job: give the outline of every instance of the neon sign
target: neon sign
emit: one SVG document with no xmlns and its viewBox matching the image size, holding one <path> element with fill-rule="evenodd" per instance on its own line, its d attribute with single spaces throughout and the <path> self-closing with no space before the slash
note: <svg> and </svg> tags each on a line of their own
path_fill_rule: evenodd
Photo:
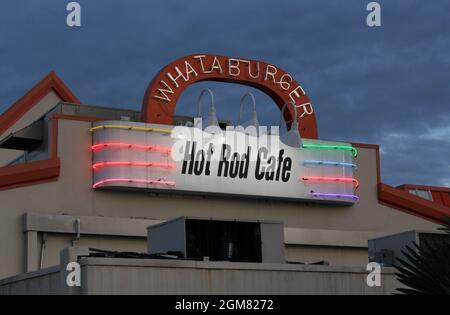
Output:
<svg viewBox="0 0 450 315">
<path fill-rule="evenodd" d="M 274 198 L 347 204 L 353 204 L 360 199 L 354 194 L 360 182 L 353 176 L 356 169 L 355 158 L 358 152 L 348 143 L 313 140 L 309 139 L 302 147 L 291 147 L 279 141 L 278 135 L 266 135 L 279 145 L 274 146 L 251 142 L 252 136 L 236 131 L 229 131 L 217 141 L 205 145 L 190 136 L 179 137 L 174 130 L 175 126 L 128 122 L 107 121 L 95 123 L 91 131 L 93 135 L 92 151 L 93 155 L 93 189 L 142 189 L 160 192 L 195 194 L 231 195 L 263 198 L 267 199 Z M 232 145 L 230 140 L 234 137 L 240 137 L 249 141 L 243 147 Z M 194 127 L 183 127 L 202 137 L 209 133 Z M 218 158 L 211 158 L 215 154 Z"/>
<path fill-rule="evenodd" d="M 146 91 L 142 107 L 142 121 L 155 124 L 173 125 L 173 118 L 178 98 L 188 86 L 196 82 L 205 81 L 216 81 L 246 85 L 260 90 L 273 99 L 277 106 L 281 109 L 285 103 L 291 102 L 296 104 L 298 115 L 294 117 L 294 111 L 289 108 L 283 115 L 289 126 L 293 120 L 298 120 L 300 134 L 305 138 L 317 139 L 318 135 L 315 116 L 313 107 L 303 87 L 288 73 L 274 65 L 260 61 L 241 58 L 204 54 L 193 54 L 181 58 L 167 65 L 154 77 Z"/>
<path fill-rule="evenodd" d="M 281 180 L 285 182 L 289 181 L 291 175 L 292 163 L 292 158 L 284 156 L 285 150 L 281 149 L 277 156 L 269 155 L 268 150 L 265 146 L 258 149 L 253 175 L 256 180 L 277 181 Z M 220 148 L 220 156 L 222 157 L 218 163 L 218 167 L 215 176 L 220 177 L 224 177 L 245 179 L 249 177 L 250 161 L 250 157 L 252 153 L 252 147 L 249 146 L 244 154 L 233 153 L 231 146 L 223 143 Z M 211 175 L 211 160 L 208 156 L 212 150 L 202 151 L 196 151 L 196 142 L 192 142 L 188 141 L 186 144 L 185 155 L 182 165 L 181 174 L 197 175 L 198 176 L 204 174 L 208 176 Z M 198 157 L 204 157 L 205 155 L 207 158 L 198 159 Z"/>
</svg>

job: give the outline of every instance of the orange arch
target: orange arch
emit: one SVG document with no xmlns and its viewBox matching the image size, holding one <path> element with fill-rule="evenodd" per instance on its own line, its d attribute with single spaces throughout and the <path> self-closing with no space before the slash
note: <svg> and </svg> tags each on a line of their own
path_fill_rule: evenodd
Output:
<svg viewBox="0 0 450 315">
<path fill-rule="evenodd" d="M 260 90 L 269 95 L 281 110 L 285 102 L 294 101 L 298 108 L 299 133 L 305 138 L 318 139 L 318 134 L 316 118 L 312 105 L 303 89 L 293 77 L 281 69 L 273 65 L 260 61 L 222 56 L 203 54 L 193 54 L 181 58 L 167 65 L 153 78 L 146 91 L 142 106 L 142 120 L 150 123 L 173 124 L 173 117 L 178 99 L 184 90 L 191 84 L 202 81 L 215 81 L 246 85 Z M 290 108 L 283 114 L 289 127 L 294 117 L 294 110 Z"/>
</svg>

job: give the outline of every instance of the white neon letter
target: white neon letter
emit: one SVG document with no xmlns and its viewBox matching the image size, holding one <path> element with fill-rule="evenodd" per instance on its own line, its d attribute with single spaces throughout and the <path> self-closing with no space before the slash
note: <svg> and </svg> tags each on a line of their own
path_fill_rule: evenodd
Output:
<svg viewBox="0 0 450 315">
<path fill-rule="evenodd" d="M 239 64 L 239 60 L 237 59 L 230 58 L 229 60 L 228 58 L 228 62 L 229 74 L 231 76 L 239 76 L 240 74 Z M 234 73 L 232 69 L 235 69 L 235 71 Z M 232 64 L 233 63 L 235 64 Z"/>
</svg>

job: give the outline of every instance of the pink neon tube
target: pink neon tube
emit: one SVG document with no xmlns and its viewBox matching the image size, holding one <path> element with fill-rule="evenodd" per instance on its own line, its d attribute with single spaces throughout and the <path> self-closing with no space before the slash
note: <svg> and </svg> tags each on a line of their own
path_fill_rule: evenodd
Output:
<svg viewBox="0 0 450 315">
<path fill-rule="evenodd" d="M 148 184 L 162 185 L 171 186 L 175 186 L 176 182 L 172 181 L 160 180 L 142 180 L 138 179 L 118 178 L 113 178 L 109 179 L 101 180 L 93 185 L 93 188 L 96 188 L 102 185 L 110 183 L 118 183 L 123 182 L 127 183 Z"/>
<path fill-rule="evenodd" d="M 171 153 L 171 148 L 156 146 L 139 145 L 135 144 L 119 143 L 99 143 L 101 144 L 96 144 L 91 147 L 92 151 L 108 148 L 125 148 L 134 149 L 147 150 L 164 153 Z"/>
<path fill-rule="evenodd" d="M 172 163 L 146 162 L 136 162 L 118 161 L 115 161 L 111 162 L 101 162 L 93 164 L 92 168 L 96 170 L 97 170 L 103 167 L 114 166 L 132 166 L 151 167 L 157 167 L 162 168 L 173 169 L 177 166 L 176 165 Z"/>
<path fill-rule="evenodd" d="M 317 181 L 322 182 L 320 181 L 329 182 L 341 182 L 345 183 L 349 182 L 353 184 L 356 187 L 354 188 L 358 188 L 359 184 L 358 180 L 354 179 L 356 178 L 335 177 L 321 177 L 309 176 L 306 176 L 302 177 L 302 180 L 307 181 Z"/>
</svg>

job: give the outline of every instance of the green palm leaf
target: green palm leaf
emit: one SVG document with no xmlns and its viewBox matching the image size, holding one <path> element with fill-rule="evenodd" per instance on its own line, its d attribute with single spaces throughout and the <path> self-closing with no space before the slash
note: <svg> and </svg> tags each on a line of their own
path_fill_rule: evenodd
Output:
<svg viewBox="0 0 450 315">
<path fill-rule="evenodd" d="M 431 241 L 422 241 L 419 247 L 415 242 L 412 246 L 407 246 L 401 251 L 405 259 L 398 258 L 395 267 L 397 271 L 395 274 L 399 282 L 406 286 L 406 288 L 400 288 L 396 290 L 402 294 L 411 295 L 450 295 L 450 243 L 443 241 L 429 240 Z M 445 218 L 446 225 L 439 229 L 450 235 L 450 218 Z"/>
</svg>

